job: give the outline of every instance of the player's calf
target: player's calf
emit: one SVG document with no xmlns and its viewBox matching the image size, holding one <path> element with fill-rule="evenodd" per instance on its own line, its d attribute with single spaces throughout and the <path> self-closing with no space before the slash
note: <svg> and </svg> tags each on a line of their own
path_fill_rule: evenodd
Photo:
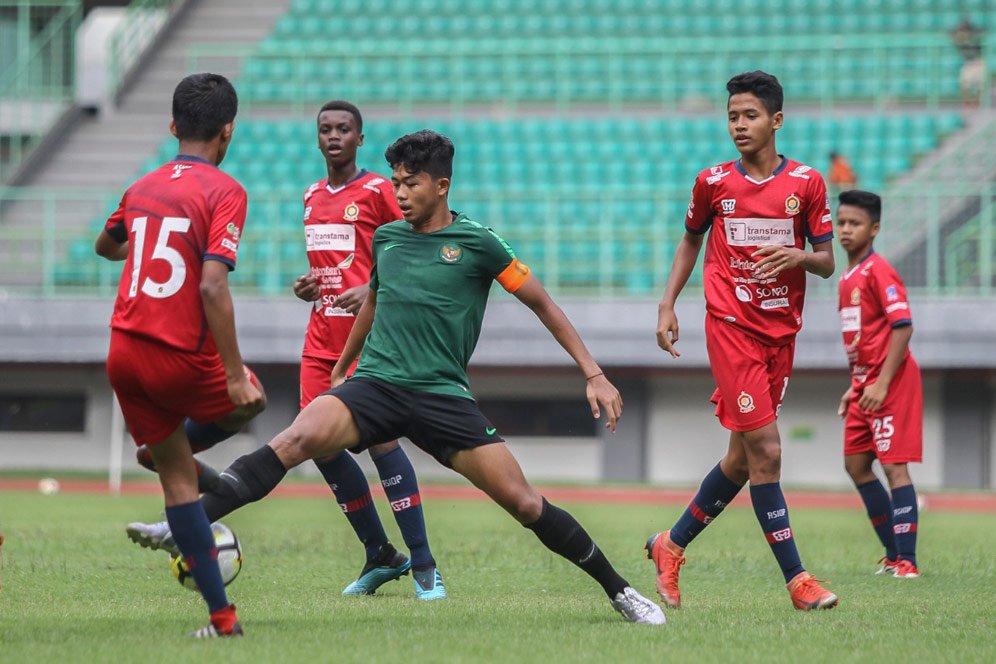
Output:
<svg viewBox="0 0 996 664">
<path fill-rule="evenodd" d="M 213 468 L 195 459 L 195 464 L 196 468 L 199 493 L 206 493 L 212 491 L 217 487 L 220 480 L 218 472 Z M 157 472 L 156 466 L 150 451 L 146 445 L 142 445 L 137 449 L 136 456 L 137 462 L 143 467 L 153 472 Z"/>
</svg>

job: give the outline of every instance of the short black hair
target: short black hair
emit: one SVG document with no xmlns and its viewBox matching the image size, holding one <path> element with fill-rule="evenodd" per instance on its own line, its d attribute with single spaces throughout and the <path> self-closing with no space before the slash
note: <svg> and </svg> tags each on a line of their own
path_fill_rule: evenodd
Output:
<svg viewBox="0 0 996 664">
<path fill-rule="evenodd" d="M 172 108 L 172 115 L 178 138 L 182 140 L 208 141 L 216 137 L 226 125 L 234 121 L 238 108 L 238 99 L 235 89 L 227 78 L 219 74 L 199 73 L 186 76 L 176 87 L 173 95 Z"/>
<path fill-rule="evenodd" d="M 866 211 L 870 217 L 873 223 L 880 223 L 882 202 L 880 196 L 871 192 L 860 190 L 849 190 L 840 193 L 838 197 L 840 205 L 851 205 L 862 209 Z"/>
<path fill-rule="evenodd" d="M 760 100 L 771 115 L 783 110 L 784 94 L 782 86 L 776 77 L 763 71 L 756 70 L 736 75 L 728 81 L 726 88 L 730 96 L 745 93 L 753 94 Z"/>
<path fill-rule="evenodd" d="M 393 170 L 400 165 L 413 174 L 425 171 L 435 179 L 452 177 L 452 167 L 455 149 L 451 140 L 440 133 L 426 129 L 402 136 L 385 150 L 385 159 Z"/>
<path fill-rule="evenodd" d="M 362 115 L 357 107 L 353 104 L 344 100 L 332 100 L 325 103 L 319 110 L 318 115 L 326 111 L 344 111 L 349 112 L 353 116 L 356 126 L 358 132 L 362 133 L 363 123 Z"/>
</svg>

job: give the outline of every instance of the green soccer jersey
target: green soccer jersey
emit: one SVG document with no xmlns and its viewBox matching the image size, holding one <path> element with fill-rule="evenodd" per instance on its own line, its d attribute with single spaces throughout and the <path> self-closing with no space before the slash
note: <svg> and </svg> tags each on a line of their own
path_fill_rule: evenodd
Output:
<svg viewBox="0 0 996 664">
<path fill-rule="evenodd" d="M 456 215 L 451 225 L 432 233 L 416 233 L 406 221 L 397 221 L 379 227 L 374 234 L 370 290 L 376 293 L 375 319 L 354 375 L 378 379 L 412 390 L 471 398 L 466 369 L 479 337 L 491 284 L 496 279 L 512 293 L 527 280 L 528 269 L 517 261 L 511 248 L 494 232 L 461 214 Z"/>
</svg>

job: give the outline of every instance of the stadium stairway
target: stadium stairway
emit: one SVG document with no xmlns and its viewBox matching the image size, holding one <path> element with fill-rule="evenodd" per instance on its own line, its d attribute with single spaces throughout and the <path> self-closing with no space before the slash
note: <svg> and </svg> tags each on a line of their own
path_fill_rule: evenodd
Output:
<svg viewBox="0 0 996 664">
<path fill-rule="evenodd" d="M 143 64 L 143 71 L 119 98 L 119 106 L 92 117 L 81 115 L 58 135 L 47 140 L 48 152 L 39 156 L 34 169 L 18 185 L 42 189 L 74 187 L 86 192 L 119 190 L 139 173 L 143 163 L 160 145 L 168 119 L 173 87 L 188 70 L 187 50 L 194 44 L 226 42 L 243 44 L 260 40 L 271 32 L 278 18 L 287 11 L 291 0 L 191 0 L 168 27 L 156 49 Z M 60 226 L 78 223 L 81 231 L 91 223 L 93 217 L 106 209 L 108 202 L 83 194 L 78 200 L 64 201 L 68 214 L 59 216 Z M 19 226 L 30 230 L 42 217 L 40 200 L 7 203 L 1 211 L 4 227 Z M 41 240 L 34 243 L 26 240 L 0 246 L 0 264 L 15 257 L 29 263 L 33 252 L 41 252 Z M 235 77 L 241 66 L 241 58 L 233 57 L 225 60 L 229 70 L 220 72 Z M 38 280 L 37 274 L 33 270 L 19 277 L 25 280 Z M 18 281 L 18 275 L 4 273 L 4 281 Z"/>
</svg>

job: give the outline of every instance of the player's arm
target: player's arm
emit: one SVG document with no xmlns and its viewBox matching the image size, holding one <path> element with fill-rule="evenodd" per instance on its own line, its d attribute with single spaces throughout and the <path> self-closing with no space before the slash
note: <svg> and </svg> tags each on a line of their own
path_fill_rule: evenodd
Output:
<svg viewBox="0 0 996 664">
<path fill-rule="evenodd" d="M 124 222 L 124 200 L 122 200 L 117 209 L 109 218 L 95 243 L 95 251 L 99 256 L 112 261 L 121 261 L 127 259 L 129 247 L 128 232 Z"/>
<path fill-rule="evenodd" d="M 891 332 L 887 355 L 879 375 L 874 383 L 866 385 L 859 400 L 859 407 L 868 412 L 877 411 L 883 404 L 888 394 L 889 387 L 904 359 L 913 332 L 912 323 L 898 327 L 894 327 Z"/>
<path fill-rule="evenodd" d="M 826 279 L 833 274 L 835 267 L 833 252 L 832 240 L 813 245 L 811 252 L 806 250 L 790 246 L 763 246 L 751 255 L 755 260 L 754 277 L 761 279 L 773 278 L 785 270 L 800 267 L 806 271 Z"/>
<path fill-rule="evenodd" d="M 243 363 L 236 336 L 233 304 L 228 283 L 229 265 L 219 260 L 208 259 L 204 261 L 200 286 L 200 291 L 206 318 L 225 370 L 229 396 L 234 404 L 239 407 L 263 407 L 263 396 L 260 390 L 250 381 L 248 372 Z"/>
<path fill-rule="evenodd" d="M 340 356 L 332 370 L 331 377 L 331 386 L 335 387 L 345 381 L 348 370 L 360 355 L 373 324 L 376 305 L 376 294 L 375 290 L 370 290 L 360 308 Z"/>
<path fill-rule="evenodd" d="M 524 281 L 512 293 L 523 303 L 530 308 L 557 341 L 574 360 L 586 378 L 586 393 L 594 417 L 598 419 L 601 413 L 600 406 L 605 410 L 607 417 L 606 427 L 614 432 L 622 409 L 623 402 L 618 390 L 608 381 L 598 364 L 591 355 L 577 331 L 559 306 L 554 302 L 540 282 L 530 273 Z"/>
<path fill-rule="evenodd" d="M 686 230 L 676 249 L 671 270 L 665 288 L 663 296 L 658 308 L 657 342 L 660 348 L 677 358 L 681 354 L 673 347 L 679 338 L 678 322 L 674 308 L 677 299 L 687 282 L 695 266 L 704 238 L 703 234 L 694 233 Z"/>
</svg>

